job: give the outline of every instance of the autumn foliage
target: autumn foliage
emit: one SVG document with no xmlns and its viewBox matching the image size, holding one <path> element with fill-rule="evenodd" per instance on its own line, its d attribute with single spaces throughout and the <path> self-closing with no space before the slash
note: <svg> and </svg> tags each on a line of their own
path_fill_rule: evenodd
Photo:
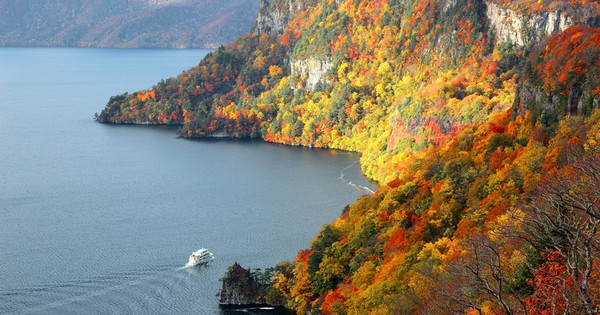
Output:
<svg viewBox="0 0 600 315">
<path fill-rule="evenodd" d="M 103 122 L 181 124 L 181 137 L 229 136 L 259 138 L 269 142 L 359 151 L 363 173 L 382 184 L 377 191 L 351 204 L 336 221 L 325 225 L 319 235 L 274 277 L 273 290 L 286 306 L 300 313 L 351 314 L 506 314 L 597 313 L 600 309 L 600 246 L 598 233 L 600 188 L 600 29 L 576 24 L 526 47 L 509 42 L 495 43 L 486 12 L 486 1 L 472 0 L 381 1 L 321 0 L 293 2 L 272 0 L 267 9 L 295 13 L 282 33 L 248 34 L 210 54 L 195 67 L 146 90 L 113 97 L 97 119 Z M 581 0 L 556 1 L 492 0 L 497 4 L 521 17 L 559 11 L 577 24 L 599 18 L 598 2 Z"/>
</svg>

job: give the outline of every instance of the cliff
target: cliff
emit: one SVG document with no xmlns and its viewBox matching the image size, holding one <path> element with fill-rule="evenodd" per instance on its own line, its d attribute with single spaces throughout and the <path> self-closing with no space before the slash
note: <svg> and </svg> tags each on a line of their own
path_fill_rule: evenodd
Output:
<svg viewBox="0 0 600 315">
<path fill-rule="evenodd" d="M 223 47 L 180 76 L 162 81 L 151 89 L 114 96 L 98 116 L 98 121 L 124 123 L 142 121 L 159 124 L 181 123 L 181 137 L 203 137 L 218 134 L 257 138 L 271 142 L 357 151 L 361 154 L 361 171 L 381 184 L 380 189 L 345 208 L 339 218 L 324 227 L 307 248 L 300 251 L 292 264 L 282 264 L 276 269 L 268 295 L 299 313 L 451 314 L 592 313 L 600 307 L 600 252 L 568 238 L 572 230 L 587 236 L 587 244 L 600 244 L 596 230 L 598 169 L 590 166 L 600 165 L 600 55 L 599 2 L 583 0 L 447 0 L 407 1 L 312 0 L 298 1 L 263 1 L 254 31 Z"/>
<path fill-rule="evenodd" d="M 253 27 L 251 30 L 259 34 L 264 33 L 283 33 L 292 19 L 296 13 L 304 8 L 303 1 L 299 0 L 281 1 L 283 0 L 261 0 L 257 18 Z"/>
<path fill-rule="evenodd" d="M 558 10 L 550 12 L 543 12 L 531 14 L 520 14 L 513 10 L 508 8 L 503 8 L 491 1 L 486 1 L 487 7 L 486 13 L 492 28 L 495 34 L 495 40 L 497 44 L 507 41 L 519 46 L 539 42 L 544 38 L 556 32 L 564 31 L 567 28 L 575 24 L 575 21 L 565 13 Z"/>
<path fill-rule="evenodd" d="M 292 77 L 297 77 L 302 82 L 301 86 L 309 90 L 314 90 L 315 86 L 320 82 L 323 84 L 329 84 L 329 82 L 325 75 L 331 69 L 332 65 L 331 58 L 325 57 L 310 57 L 307 59 L 293 59 L 290 64 Z"/>
</svg>

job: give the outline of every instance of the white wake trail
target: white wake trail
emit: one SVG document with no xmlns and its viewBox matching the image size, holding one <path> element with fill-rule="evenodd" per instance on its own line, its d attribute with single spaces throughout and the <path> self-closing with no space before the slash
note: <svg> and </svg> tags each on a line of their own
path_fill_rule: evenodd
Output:
<svg viewBox="0 0 600 315">
<path fill-rule="evenodd" d="M 373 194 L 374 192 L 373 190 L 368 187 L 359 185 L 345 179 L 345 176 L 344 171 L 345 171 L 355 166 L 358 162 L 357 160 L 356 162 L 352 163 L 344 168 L 340 171 L 340 175 L 338 178 L 347 185 L 351 186 L 352 187 L 358 191 L 364 191 L 368 193 L 369 194 Z"/>
<path fill-rule="evenodd" d="M 120 291 L 126 292 L 130 288 L 137 286 L 142 286 L 146 283 L 157 282 L 166 283 L 175 278 L 170 275 L 174 272 L 180 271 L 194 266 L 195 265 L 185 265 L 174 269 L 170 268 L 157 269 L 146 274 L 140 274 L 136 276 L 132 276 L 133 279 L 127 280 L 122 283 L 120 283 L 101 288 L 93 289 L 84 293 L 66 297 L 54 301 L 54 302 L 29 308 L 24 311 L 26 313 L 51 313 L 62 307 L 72 304 L 79 303 L 84 303 L 89 300 Z M 78 291 L 76 285 L 71 285 L 72 292 Z M 118 275 L 114 275 L 114 279 L 118 277 Z"/>
</svg>

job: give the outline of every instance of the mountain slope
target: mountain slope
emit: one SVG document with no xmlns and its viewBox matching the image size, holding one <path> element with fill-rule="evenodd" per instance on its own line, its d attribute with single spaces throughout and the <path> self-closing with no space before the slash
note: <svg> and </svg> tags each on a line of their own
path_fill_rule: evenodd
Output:
<svg viewBox="0 0 600 315">
<path fill-rule="evenodd" d="M 246 32 L 254 21 L 259 4 L 258 0 L 237 0 L 225 1 L 203 0 L 180 0 L 172 1 L 142 0 L 131 1 L 119 0 L 100 1 L 86 0 L 55 1 L 51 0 L 38 1 L 17 0 L 9 0 L 0 2 L 0 46 L 53 46 L 139 48 L 215 48 Z"/>
<path fill-rule="evenodd" d="M 335 148 L 360 152 L 363 172 L 383 184 L 379 190 L 349 206 L 334 223 L 326 225 L 307 250 L 301 250 L 292 264 L 282 263 L 269 297 L 299 312 L 396 314 L 403 313 L 595 313 L 600 306 L 600 234 L 600 194 L 600 79 L 600 5 L 593 1 L 468 0 L 388 1 L 328 0 L 263 1 L 253 32 L 214 52 L 189 71 L 159 83 L 152 89 L 112 97 L 97 119 L 102 122 L 131 123 L 182 123 L 180 134 L 185 137 L 225 136 L 250 137 L 293 145 Z"/>
</svg>

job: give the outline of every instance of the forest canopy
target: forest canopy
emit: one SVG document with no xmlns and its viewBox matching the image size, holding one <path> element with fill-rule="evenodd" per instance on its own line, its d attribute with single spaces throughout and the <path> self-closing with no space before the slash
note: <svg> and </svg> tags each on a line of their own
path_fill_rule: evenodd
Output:
<svg viewBox="0 0 600 315">
<path fill-rule="evenodd" d="M 271 293 L 295 312 L 335 314 L 465 313 L 470 314 L 594 314 L 600 312 L 600 177 L 600 7 L 596 1 L 408 0 L 353 1 L 349 0 L 264 1 L 253 31 L 207 56 L 199 65 L 150 89 L 112 97 L 97 119 L 102 122 L 125 123 L 180 124 L 182 137 L 231 136 L 295 145 L 359 151 L 364 174 L 382 185 L 374 194 L 364 196 L 345 209 L 339 218 L 323 227 L 308 248 L 300 250 L 293 262 L 282 262 L 274 276 Z"/>
</svg>

